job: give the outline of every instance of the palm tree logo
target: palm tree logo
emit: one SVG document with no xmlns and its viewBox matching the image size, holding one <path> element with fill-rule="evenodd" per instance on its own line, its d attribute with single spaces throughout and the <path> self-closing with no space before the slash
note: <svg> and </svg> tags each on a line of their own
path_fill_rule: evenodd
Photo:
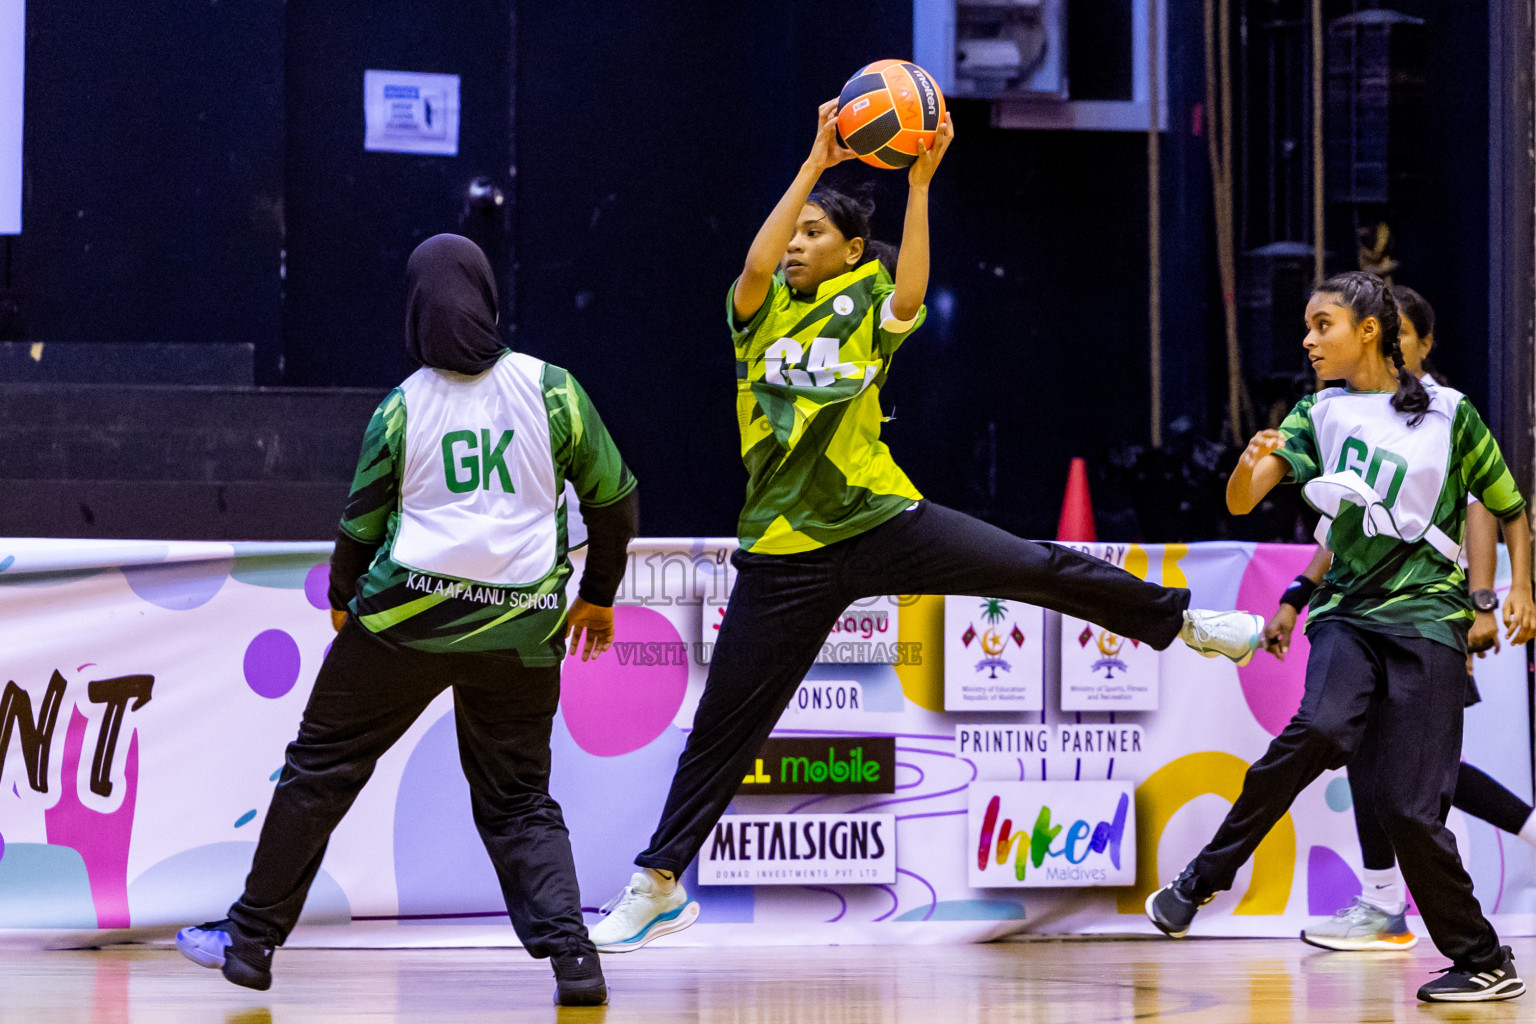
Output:
<svg viewBox="0 0 1536 1024">
<path fill-rule="evenodd" d="M 987 671 L 990 679 L 995 679 L 997 670 L 1011 671 L 1011 665 L 1001 657 L 1006 647 L 1005 637 L 999 630 L 999 626 L 1007 617 L 1007 602 L 1001 599 L 987 598 L 980 603 L 981 615 L 987 625 L 981 637 L 981 645 L 983 653 L 988 656 L 977 663 L 976 671 Z"/>
</svg>

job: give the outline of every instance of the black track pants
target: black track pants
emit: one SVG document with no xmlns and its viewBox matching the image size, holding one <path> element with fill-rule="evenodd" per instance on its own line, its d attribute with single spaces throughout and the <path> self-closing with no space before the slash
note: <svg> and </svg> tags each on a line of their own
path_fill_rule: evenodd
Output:
<svg viewBox="0 0 1536 1024">
<path fill-rule="evenodd" d="M 1518 834 L 1532 813 L 1532 806 L 1485 773 L 1463 761 L 1459 766 L 1452 805 L 1511 834 Z M 1387 870 L 1394 866 L 1397 858 L 1375 802 L 1377 785 L 1375 780 L 1365 778 L 1365 774 L 1353 761 L 1348 771 L 1364 868 L 1370 870 Z"/>
<path fill-rule="evenodd" d="M 965 594 L 1021 601 L 1088 619 L 1118 634 L 1164 649 L 1178 637 L 1190 592 L 1147 583 L 1107 563 L 1067 548 L 1027 541 L 961 513 L 925 501 L 865 533 L 808 553 L 778 556 L 737 552 L 732 561 L 739 572 L 712 656 L 708 678 L 657 829 L 647 850 L 635 860 L 640 866 L 680 873 L 688 866 L 734 795 L 761 747 L 816 658 L 836 618 L 856 599 L 889 594 Z"/>
<path fill-rule="evenodd" d="M 1236 873 L 1303 789 L 1324 771 L 1349 765 L 1372 784 L 1371 799 L 1438 950 L 1458 963 L 1482 965 L 1496 958 L 1498 943 L 1494 929 L 1482 914 L 1452 835 L 1444 824 L 1458 776 L 1466 676 L 1464 656 L 1451 647 L 1430 640 L 1377 633 L 1335 621 L 1318 623 L 1311 632 L 1305 691 L 1297 714 L 1246 774 L 1242 792 L 1216 834 L 1190 865 L 1203 883 L 1218 891 L 1230 888 Z"/>
<path fill-rule="evenodd" d="M 559 667 L 531 668 L 484 656 L 432 654 L 387 646 L 349 617 L 322 666 L 273 795 L 243 896 L 230 908 L 229 917 L 246 934 L 280 945 L 294 927 L 331 835 L 384 754 L 442 690 L 452 687 L 461 763 L 470 788 L 473 817 L 498 876 L 512 924 L 528 952 L 535 957 L 594 952 L 583 921 L 573 857 L 560 809 L 548 792 L 551 723 L 559 701 Z"/>
</svg>

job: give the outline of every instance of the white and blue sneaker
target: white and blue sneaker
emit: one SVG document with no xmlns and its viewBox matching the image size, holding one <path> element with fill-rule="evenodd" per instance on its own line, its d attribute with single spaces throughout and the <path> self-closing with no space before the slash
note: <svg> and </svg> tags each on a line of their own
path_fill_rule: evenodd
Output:
<svg viewBox="0 0 1536 1024">
<path fill-rule="evenodd" d="M 1261 644 L 1266 620 L 1260 615 L 1238 611 L 1216 611 L 1193 609 L 1184 612 L 1184 623 L 1179 636 L 1190 648 L 1207 657 L 1224 656 L 1240 666 L 1248 664 Z"/>
<path fill-rule="evenodd" d="M 183 928 L 176 934 L 176 947 L 183 956 L 202 967 L 213 969 L 223 968 L 226 957 L 226 950 L 232 941 L 230 934 L 225 929 L 229 924 L 228 920 Z"/>
<path fill-rule="evenodd" d="M 228 919 L 182 928 L 176 935 L 176 947 L 184 957 L 205 968 L 219 969 L 226 979 L 237 985 L 263 991 L 271 986 L 271 961 L 273 948 L 249 938 Z"/>
<path fill-rule="evenodd" d="M 608 915 L 589 929 L 589 936 L 599 951 L 609 953 L 632 951 L 661 936 L 681 931 L 689 927 L 699 918 L 700 905 L 689 897 L 680 882 L 664 893 L 644 870 L 632 875 L 629 885 L 602 909 Z"/>
</svg>

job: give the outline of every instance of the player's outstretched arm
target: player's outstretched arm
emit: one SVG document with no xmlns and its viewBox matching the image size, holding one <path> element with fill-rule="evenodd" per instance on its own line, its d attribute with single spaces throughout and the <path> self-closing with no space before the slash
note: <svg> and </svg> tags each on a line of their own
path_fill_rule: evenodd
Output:
<svg viewBox="0 0 1536 1024">
<path fill-rule="evenodd" d="M 1236 515 L 1248 514 L 1272 488 L 1284 480 L 1289 469 L 1285 461 L 1271 453 L 1285 446 L 1285 438 L 1279 430 L 1267 429 L 1255 434 L 1245 449 L 1228 482 L 1226 496 L 1229 511 Z"/>
<path fill-rule="evenodd" d="M 1498 521 L 1481 502 L 1471 502 L 1467 508 L 1466 541 L 1468 586 L 1470 591 L 1492 590 L 1495 584 L 1497 557 Z M 1500 649 L 1499 622 L 1494 611 L 1484 612 L 1478 611 L 1468 634 L 1468 651 L 1481 656 L 1491 649 L 1496 652 Z"/>
<path fill-rule="evenodd" d="M 916 317 L 924 302 L 929 274 L 930 257 L 929 246 L 928 189 L 933 175 L 954 137 L 951 115 L 947 113 L 938 130 L 932 148 L 919 141 L 918 156 L 909 169 L 909 193 L 891 303 L 891 313 L 899 321 L 910 321 Z"/>
<path fill-rule="evenodd" d="M 1531 565 L 1531 532 L 1527 512 L 1523 509 L 1517 514 L 1501 521 L 1505 542 L 1510 555 L 1512 580 L 1510 594 L 1504 605 L 1504 620 L 1509 641 L 1514 645 L 1521 645 L 1536 637 L 1536 603 L 1533 603 Z"/>
<path fill-rule="evenodd" d="M 840 144 L 836 135 L 837 99 L 824 102 L 818 109 L 818 130 L 811 152 L 792 182 L 756 235 L 750 247 L 744 268 L 734 287 L 732 295 L 733 310 L 739 320 L 748 320 L 757 313 L 767 296 L 773 276 L 794 234 L 798 216 L 821 174 L 826 168 L 855 157 L 855 153 Z"/>
</svg>

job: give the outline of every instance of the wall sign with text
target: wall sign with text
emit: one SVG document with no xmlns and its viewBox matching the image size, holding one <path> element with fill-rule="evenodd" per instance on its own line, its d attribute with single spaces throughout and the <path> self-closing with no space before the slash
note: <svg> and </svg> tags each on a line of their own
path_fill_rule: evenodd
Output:
<svg viewBox="0 0 1536 1024">
<path fill-rule="evenodd" d="M 1002 599 L 952 595 L 945 598 L 944 631 L 944 706 L 946 711 L 1037 710 L 1043 709 L 1044 635 L 1044 613 L 1039 607 Z"/>
<path fill-rule="evenodd" d="M 973 887 L 1051 887 L 1132 885 L 1136 882 L 1134 782 L 1128 781 L 1061 782 L 977 782 L 968 788 L 969 881 Z"/>
<path fill-rule="evenodd" d="M 698 873 L 702 885 L 894 884 L 896 878 L 894 814 L 780 814 L 766 815 L 726 814 L 715 824 L 701 851 Z"/>
<path fill-rule="evenodd" d="M 769 737 L 755 761 L 754 770 L 743 779 L 738 795 L 813 794 L 889 794 L 895 791 L 895 739 L 891 736 L 865 737 Z"/>
<path fill-rule="evenodd" d="M 818 664 L 900 664 L 914 656 L 898 639 L 900 604 L 897 596 L 877 596 L 859 600 L 848 607 L 832 626 L 817 658 Z M 700 664 L 708 664 L 728 605 L 728 599 L 707 592 L 702 599 L 702 644 L 699 655 Z"/>
<path fill-rule="evenodd" d="M 1121 636 L 1099 626 L 1064 614 L 1061 620 L 1061 711 L 1152 711 L 1158 708 L 1161 654 L 1147 644 Z"/>
</svg>

